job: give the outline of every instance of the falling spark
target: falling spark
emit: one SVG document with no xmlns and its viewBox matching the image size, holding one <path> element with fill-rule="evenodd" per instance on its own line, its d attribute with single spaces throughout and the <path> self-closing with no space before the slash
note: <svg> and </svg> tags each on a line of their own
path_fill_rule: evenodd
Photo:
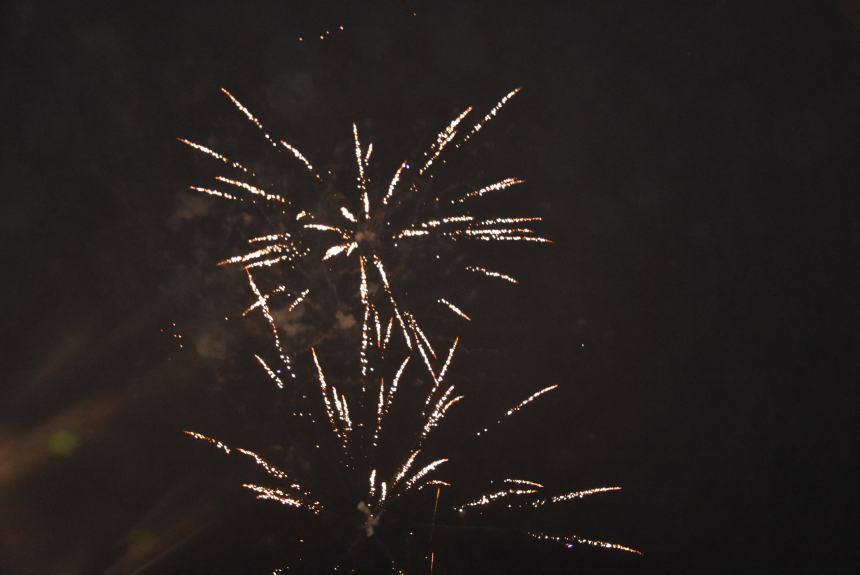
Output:
<svg viewBox="0 0 860 575">
<path fill-rule="evenodd" d="M 367 193 L 364 166 L 364 162 L 362 158 L 361 144 L 360 144 L 357 126 L 354 122 L 353 125 L 353 131 L 355 148 L 356 160 L 358 168 L 358 184 L 361 195 L 363 207 L 364 207 L 365 219 L 370 219 L 370 210 L 369 197 Z"/>
<path fill-rule="evenodd" d="M 443 480 L 439 480 L 433 479 L 435 480 L 429 480 L 420 485 L 417 489 L 419 491 L 426 487 L 434 486 L 441 487 L 451 487 L 452 485 L 451 483 Z"/>
<path fill-rule="evenodd" d="M 458 307 L 443 298 L 439 298 L 438 302 L 444 304 L 449 308 L 456 314 L 469 321 L 472 319 L 466 314 Z"/>
<path fill-rule="evenodd" d="M 286 479 L 287 475 L 285 472 L 275 467 L 266 461 L 256 453 L 252 451 L 240 448 L 237 448 L 236 451 L 250 457 L 269 474 L 279 479 Z"/>
<path fill-rule="evenodd" d="M 301 293 L 288 306 L 287 311 L 293 311 L 306 297 L 310 293 L 310 289 L 306 289 Z M 275 295 L 287 292 L 286 286 L 282 285 L 276 287 L 269 294 L 264 294 L 262 300 L 267 303 Z M 261 301 L 257 300 L 242 312 L 242 316 L 245 316 L 262 305 Z"/>
<path fill-rule="evenodd" d="M 454 353 L 459 342 L 459 338 L 455 338 L 449 350 L 444 364 L 438 375 L 439 376 L 434 376 L 434 385 L 431 389 L 425 401 L 425 410 L 442 384 L 448 369 L 452 361 Z"/>
<path fill-rule="evenodd" d="M 421 329 L 414 317 L 411 313 L 405 312 L 408 318 L 409 323 L 411 329 L 417 338 L 421 340 L 426 348 L 434 358 L 437 356 L 432 346 L 427 337 Z"/>
<path fill-rule="evenodd" d="M 225 452 L 226 454 L 230 454 L 231 450 L 228 446 L 217 440 L 196 432 L 190 431 L 183 431 L 183 433 L 193 438 L 209 443 Z"/>
<path fill-rule="evenodd" d="M 280 144 L 289 151 L 298 159 L 305 165 L 309 172 L 313 172 L 313 166 L 305 156 L 296 148 L 284 141 L 280 139 Z"/>
<path fill-rule="evenodd" d="M 378 447 L 378 441 L 380 432 L 382 428 L 382 423 L 385 410 L 385 393 L 384 378 L 380 377 L 379 389 L 377 405 L 377 416 L 375 429 L 372 444 L 374 448 Z"/>
<path fill-rule="evenodd" d="M 262 197 L 269 201 L 281 203 L 289 203 L 286 199 L 276 194 L 270 194 L 261 189 L 246 182 L 231 179 L 221 176 L 216 176 L 215 180 L 238 187 L 251 193 Z"/>
<path fill-rule="evenodd" d="M 405 490 L 408 490 L 415 485 L 415 483 L 441 465 L 447 462 L 448 458 L 443 458 L 434 461 L 421 469 L 410 479 L 405 484 Z"/>
<path fill-rule="evenodd" d="M 448 126 L 441 132 L 437 136 L 437 138 L 430 150 L 430 156 L 424 165 L 418 170 L 419 175 L 423 175 L 432 165 L 444 149 L 453 139 L 456 135 L 456 128 L 460 123 L 471 111 L 473 107 L 470 106 L 450 122 Z"/>
<path fill-rule="evenodd" d="M 327 260 L 339 254 L 349 250 L 353 243 L 346 244 L 342 244 L 330 247 L 325 253 L 323 257 L 323 261 Z"/>
<path fill-rule="evenodd" d="M 415 460 L 421 450 L 417 449 L 411 453 L 405 462 L 401 466 L 392 483 L 392 488 L 396 486 L 403 478 L 407 474 Z"/>
<path fill-rule="evenodd" d="M 305 501 L 300 495 L 294 494 L 288 494 L 279 489 L 266 487 L 253 484 L 243 484 L 242 486 L 258 494 L 256 497 L 259 500 L 271 500 L 291 507 L 302 508 L 318 516 L 323 507 L 318 501 Z"/>
<path fill-rule="evenodd" d="M 270 135 L 266 131 L 262 123 L 240 102 L 227 89 L 222 87 L 221 90 L 243 114 L 250 121 L 262 132 L 265 138 L 273 147 L 277 148 L 277 145 Z"/>
<path fill-rule="evenodd" d="M 344 218 L 345 218 L 351 222 L 356 223 L 357 221 L 354 215 L 345 207 L 340 207 L 340 211 Z"/>
<path fill-rule="evenodd" d="M 381 495 L 379 500 L 379 504 L 382 505 L 385 501 L 387 496 L 388 488 L 387 490 L 387 485 L 385 481 L 381 481 Z"/>
<path fill-rule="evenodd" d="M 513 496 L 518 496 L 529 495 L 537 493 L 538 489 L 506 489 L 488 493 L 483 495 L 458 507 L 456 510 L 462 512 L 465 508 L 485 506 L 501 499 Z"/>
<path fill-rule="evenodd" d="M 574 534 L 563 536 L 555 536 L 533 532 L 529 532 L 530 536 L 538 540 L 554 542 L 564 544 L 567 548 L 572 548 L 574 544 L 579 544 L 592 546 L 610 550 L 627 552 L 641 556 L 645 554 L 636 549 L 618 544 L 595 540 L 586 539 Z"/>
<path fill-rule="evenodd" d="M 513 284 L 519 284 L 518 280 L 508 275 L 498 272 L 492 271 L 482 267 L 476 266 L 467 266 L 464 268 L 468 271 L 471 271 L 484 274 L 489 277 L 501 279 L 505 281 L 509 282 Z"/>
<path fill-rule="evenodd" d="M 401 173 L 408 164 L 404 161 L 399 167 L 396 171 L 390 183 L 387 191 L 383 199 L 383 204 L 386 205 L 393 194 L 401 175 Z"/>
<path fill-rule="evenodd" d="M 303 302 L 306 297 L 310 292 L 310 289 L 305 289 L 288 307 L 288 311 L 293 311 L 297 306 Z"/>
<path fill-rule="evenodd" d="M 220 266 L 236 263 L 243 263 L 274 253 L 285 251 L 285 246 L 278 244 L 269 246 L 249 253 L 229 258 L 217 263 Z"/>
<path fill-rule="evenodd" d="M 260 236 L 256 236 L 249 239 L 248 242 L 249 243 L 276 242 L 277 241 L 289 239 L 291 236 L 287 233 L 282 233 L 280 234 L 269 234 Z"/>
<path fill-rule="evenodd" d="M 458 200 L 452 200 L 452 203 L 463 203 L 468 199 L 480 197 L 488 193 L 502 190 L 525 183 L 525 180 L 516 178 L 507 178 L 498 182 L 470 192 Z"/>
<path fill-rule="evenodd" d="M 445 416 L 450 408 L 465 397 L 462 395 L 449 399 L 455 387 L 451 385 L 437 402 L 434 408 L 430 413 L 421 432 L 419 442 L 423 442 L 428 437 L 430 433 L 441 421 Z"/>
<path fill-rule="evenodd" d="M 291 362 L 290 358 L 285 354 L 282 347 L 278 330 L 274 318 L 271 313 L 264 297 L 257 286 L 250 271 L 246 269 L 246 273 L 249 284 L 260 305 L 259 306 L 270 327 L 274 341 L 275 347 L 282 362 L 289 372 L 291 376 L 295 379 L 295 375 L 292 371 Z"/>
<path fill-rule="evenodd" d="M 302 502 L 294 498 L 287 496 L 283 491 L 279 490 L 251 484 L 243 484 L 244 487 L 257 493 L 257 498 L 260 499 L 273 500 L 282 503 L 282 504 L 297 507 L 302 507 Z"/>
<path fill-rule="evenodd" d="M 328 388 L 323 371 L 314 348 L 311 348 L 312 356 L 317 372 L 318 380 L 327 416 L 332 430 L 341 442 L 343 449 L 346 450 L 346 440 L 341 431 L 335 419 L 334 411 L 332 407 L 332 403 L 328 396 Z M 333 390 L 333 395 L 336 402 L 339 402 L 337 392 Z"/>
<path fill-rule="evenodd" d="M 263 368 L 279 389 L 283 389 L 284 385 L 282 381 L 278 375 L 272 370 L 260 356 L 255 354 L 254 356 L 258 361 Z"/>
<path fill-rule="evenodd" d="M 504 415 L 505 417 L 509 417 L 520 410 L 524 407 L 543 395 L 558 388 L 558 383 L 544 388 L 534 393 L 518 404 L 514 407 L 507 411 Z"/>
<path fill-rule="evenodd" d="M 211 149 L 183 138 L 177 138 L 178 141 L 194 149 L 219 160 L 226 164 L 238 169 L 254 177 L 254 173 L 240 163 L 233 161 L 219 153 Z"/>
<path fill-rule="evenodd" d="M 535 501 L 531 504 L 535 507 L 542 507 L 548 503 L 552 504 L 569 501 L 577 499 L 581 499 L 588 496 L 602 493 L 620 491 L 622 488 L 618 486 L 612 486 L 608 487 L 603 487 L 571 492 L 551 497 L 547 499 L 543 499 Z"/>
<path fill-rule="evenodd" d="M 523 485 L 539 488 L 544 488 L 544 485 L 530 480 L 519 479 L 505 478 L 504 483 Z"/>
<path fill-rule="evenodd" d="M 389 389 L 385 408 L 386 412 L 389 410 L 395 398 L 398 387 L 398 383 L 411 357 L 407 356 L 401 364 L 395 376 Z"/>
<path fill-rule="evenodd" d="M 513 415 L 543 395 L 558 388 L 558 383 L 544 388 L 532 394 L 512 408 L 508 410 L 495 422 L 497 425 L 501 423 L 503 419 Z M 486 427 L 476 432 L 475 436 L 480 436 L 488 432 L 488 428 Z"/>
<path fill-rule="evenodd" d="M 212 189 L 195 186 L 189 186 L 190 190 L 199 192 L 229 200 L 243 202 L 244 199 L 222 191 Z"/>
</svg>

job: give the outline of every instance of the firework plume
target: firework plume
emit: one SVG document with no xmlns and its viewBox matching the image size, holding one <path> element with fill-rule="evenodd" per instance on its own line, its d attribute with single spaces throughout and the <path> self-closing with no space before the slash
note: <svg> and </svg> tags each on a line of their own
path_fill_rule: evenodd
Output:
<svg viewBox="0 0 860 575">
<path fill-rule="evenodd" d="M 277 352 L 290 377 L 294 377 L 290 357 L 296 350 L 287 350 L 271 311 L 283 308 L 289 313 L 323 295 L 314 293 L 313 272 L 321 269 L 347 272 L 353 279 L 360 302 L 361 345 L 359 352 L 363 377 L 377 370 L 369 358 L 371 346 L 382 357 L 394 340 L 401 340 L 407 351 L 417 351 L 428 372 L 435 378 L 439 369 L 437 354 L 413 310 L 414 292 L 410 299 L 405 270 L 428 269 L 418 286 L 422 287 L 443 276 L 451 278 L 452 265 L 467 276 L 477 275 L 515 285 L 519 281 L 507 273 L 475 264 L 461 265 L 461 256 L 477 243 L 519 244 L 544 244 L 552 242 L 532 229 L 542 218 L 534 215 L 481 215 L 481 198 L 525 185 L 525 179 L 510 177 L 472 187 L 459 185 L 440 190 L 433 185 L 437 170 L 447 162 L 447 157 L 463 149 L 522 88 L 511 90 L 484 115 L 475 118 L 471 105 L 455 116 L 416 159 L 404 159 L 388 177 L 374 178 L 382 169 L 372 169 L 373 144 L 364 141 L 355 122 L 351 128 L 353 155 L 353 181 L 345 190 L 330 169 L 324 175 L 297 146 L 271 135 L 261 121 L 228 90 L 222 89 L 229 102 L 251 124 L 267 147 L 284 154 L 297 170 L 305 174 L 305 185 L 299 193 L 277 190 L 251 168 L 207 146 L 180 137 L 178 141 L 226 168 L 229 175 L 216 175 L 212 184 L 190 186 L 189 190 L 233 203 L 252 205 L 266 214 L 266 224 L 248 237 L 246 251 L 223 259 L 218 265 L 240 265 L 245 271 L 254 299 L 244 314 L 257 311 L 265 317 L 276 343 Z M 471 321 L 471 314 L 448 295 L 432 300 L 455 319 Z M 447 246 L 444 259 L 440 246 Z M 266 275 L 265 285 L 258 276 Z"/>
<path fill-rule="evenodd" d="M 504 509 L 524 513 L 620 489 L 614 486 L 558 492 L 533 479 L 501 477 L 482 492 L 460 493 L 457 478 L 447 473 L 460 448 L 436 437 L 451 415 L 470 403 L 479 405 L 484 398 L 470 395 L 468 382 L 452 380 L 451 372 L 459 342 L 455 337 L 439 350 L 424 331 L 398 272 L 404 259 L 410 268 L 450 269 L 459 258 L 422 257 L 444 243 L 458 254 L 480 241 L 503 245 L 551 243 L 532 228 L 542 219 L 533 215 L 481 215 L 481 199 L 523 186 L 526 180 L 511 176 L 478 185 L 436 190 L 434 176 L 452 155 L 474 140 L 521 89 L 516 87 L 481 116 L 470 107 L 463 109 L 441 130 L 417 159 L 404 160 L 380 183 L 373 168 L 373 146 L 352 124 L 353 180 L 345 192 L 326 182 L 332 171 L 322 169 L 294 144 L 271 135 L 261 121 L 226 88 L 223 94 L 258 133 L 267 147 L 284 154 L 306 178 L 309 188 L 295 194 L 272 188 L 249 166 L 204 145 L 184 138 L 179 141 L 229 170 L 210 184 L 189 189 L 230 202 L 254 206 L 267 214 L 268 227 L 255 230 L 247 240 L 247 249 L 219 263 L 242 266 L 253 298 L 242 315 L 261 314 L 271 334 L 276 364 L 257 354 L 255 359 L 277 390 L 300 389 L 301 405 L 293 414 L 305 430 L 316 473 L 307 479 L 301 470 L 283 470 L 253 450 L 235 447 L 197 431 L 186 431 L 189 436 L 256 465 L 270 483 L 245 483 L 242 487 L 255 497 L 325 521 L 340 519 L 356 527 L 356 540 L 377 541 L 385 550 L 386 566 L 403 573 L 407 562 L 386 547 L 388 517 L 416 517 L 415 504 L 426 500 L 426 491 L 434 492 L 431 533 L 464 518 Z M 313 302 L 315 286 L 308 278 L 339 271 L 352 279 L 357 310 L 358 350 L 353 377 L 330 376 L 327 366 L 343 357 L 322 346 L 290 351 L 278 317 Z M 556 384 L 536 388 L 493 420 L 478 422 L 467 437 L 474 441 L 559 388 Z M 630 548 L 569 534 L 553 535 L 523 530 L 532 539 L 571 546 L 577 544 L 638 553 Z M 512 275 L 474 263 L 459 268 L 466 275 L 485 277 L 506 284 L 519 283 Z M 455 320 L 471 321 L 474 317 L 448 294 L 432 300 Z M 437 551 L 431 542 L 428 554 L 431 573 L 437 561 Z M 459 503 L 439 506 L 442 490 Z"/>
</svg>

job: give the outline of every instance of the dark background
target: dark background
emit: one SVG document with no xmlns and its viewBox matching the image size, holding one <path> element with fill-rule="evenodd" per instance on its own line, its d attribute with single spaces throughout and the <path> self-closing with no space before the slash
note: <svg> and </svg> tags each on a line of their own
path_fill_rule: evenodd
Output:
<svg viewBox="0 0 860 575">
<path fill-rule="evenodd" d="M 530 180 L 526 203 L 545 216 L 554 247 L 510 255 L 525 284 L 516 290 L 488 287 L 482 319 L 466 330 L 466 362 L 480 382 L 563 383 L 561 393 L 519 422 L 529 430 L 518 449 L 500 449 L 513 465 L 572 488 L 621 483 L 624 493 L 570 506 L 561 521 L 581 534 L 641 547 L 644 559 L 584 548 L 558 554 L 539 547 L 540 567 L 551 572 L 661 573 L 742 572 L 856 572 L 857 490 L 845 474 L 857 455 L 852 425 L 857 403 L 856 268 L 860 9 L 855 2 L 460 2 L 296 3 L 290 2 L 60 3 L 18 1 L 2 7 L 2 325 L 0 409 L 0 573 L 265 573 L 287 512 L 256 503 L 238 488 L 244 470 L 181 437 L 178 431 L 202 422 L 227 435 L 252 428 L 270 389 L 236 381 L 249 364 L 239 344 L 246 323 L 225 330 L 218 321 L 244 292 L 241 279 L 211 265 L 226 253 L 222 215 L 186 198 L 199 160 L 177 144 L 174 137 L 228 136 L 241 122 L 217 90 L 227 85 L 277 133 L 286 133 L 315 159 L 349 143 L 349 121 L 360 119 L 393 168 L 418 137 L 431 135 L 468 102 L 485 108 L 516 84 L 527 88 L 487 133 L 494 152 L 483 167 L 504 177 L 511 166 Z M 514 570 L 486 556 L 471 572 Z M 169 334 L 173 321 L 186 340 L 181 350 Z M 319 33 L 342 23 L 346 28 L 319 42 Z"/>
</svg>

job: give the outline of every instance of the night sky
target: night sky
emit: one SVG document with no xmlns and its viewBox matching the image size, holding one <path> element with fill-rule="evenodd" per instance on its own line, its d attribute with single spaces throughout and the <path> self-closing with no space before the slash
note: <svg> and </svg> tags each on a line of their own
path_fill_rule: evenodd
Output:
<svg viewBox="0 0 860 575">
<path fill-rule="evenodd" d="M 469 103 L 484 111 L 516 85 L 525 89 L 482 134 L 471 173 L 483 178 L 525 177 L 529 184 L 499 201 L 516 212 L 544 216 L 541 231 L 556 242 L 549 247 L 519 246 L 489 257 L 522 280 L 517 288 L 483 281 L 480 294 L 456 281 L 443 286 L 468 305 L 475 322 L 439 321 L 439 337 L 463 336 L 462 356 L 452 369 L 479 401 L 469 417 L 490 419 L 538 387 L 560 382 L 562 388 L 456 467 L 467 484 L 484 469 L 514 470 L 565 490 L 618 484 L 625 490 L 554 509 L 541 526 L 642 548 L 644 557 L 578 547 L 568 551 L 511 537 L 518 519 L 439 534 L 440 573 L 597 573 L 856 572 L 858 495 L 846 472 L 855 459 L 858 367 L 856 284 L 860 109 L 860 6 L 853 2 L 387 2 L 176 2 L 54 3 L 19 0 L 2 5 L 2 242 L 3 266 L 0 365 L 0 574 L 267 573 L 295 554 L 295 539 L 307 535 L 308 556 L 347 553 L 304 515 L 254 499 L 239 487 L 255 470 L 181 434 L 196 428 L 269 454 L 288 453 L 301 438 L 276 435 L 288 409 L 250 356 L 269 344 L 260 317 L 234 318 L 252 298 L 240 272 L 214 265 L 240 248 L 244 222 L 230 207 L 186 191 L 221 172 L 176 141 L 177 136 L 228 147 L 254 133 L 218 89 L 227 86 L 278 135 L 285 135 L 316 161 L 336 167 L 350 160 L 352 120 L 374 142 L 376 159 L 389 174 Z M 320 337 L 308 317 L 291 328 L 298 346 Z M 453 420 L 454 431 L 472 429 L 469 419 Z"/>
</svg>

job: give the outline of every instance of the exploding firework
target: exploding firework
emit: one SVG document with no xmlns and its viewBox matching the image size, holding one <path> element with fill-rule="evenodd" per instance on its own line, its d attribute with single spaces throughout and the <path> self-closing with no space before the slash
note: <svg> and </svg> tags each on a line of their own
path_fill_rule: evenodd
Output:
<svg viewBox="0 0 860 575">
<path fill-rule="evenodd" d="M 186 431 L 186 435 L 209 444 L 228 455 L 238 455 L 258 467 L 273 484 L 245 483 L 241 485 L 259 500 L 273 502 L 320 520 L 346 524 L 354 547 L 364 541 L 385 543 L 386 557 L 393 572 L 404 572 L 416 563 L 389 550 L 388 542 L 397 538 L 394 528 L 386 530 L 386 521 L 392 517 L 391 525 L 417 531 L 425 523 L 428 500 L 421 492 L 435 490 L 431 529 L 467 524 L 470 518 L 479 519 L 488 514 L 535 514 L 546 508 L 621 490 L 618 485 L 552 493 L 542 482 L 509 476 L 492 482 L 490 488 L 467 497 L 469 491 L 475 492 L 472 478 L 462 477 L 464 486 L 445 470 L 454 455 L 447 451 L 461 452 L 462 437 L 455 442 L 434 440 L 434 434 L 458 405 L 465 403 L 468 391 L 463 392 L 446 378 L 457 344 L 455 339 L 448 352 L 445 372 L 425 389 L 408 385 L 409 394 L 401 390 L 412 357 L 407 355 L 391 373 L 376 377 L 361 387 L 339 384 L 327 378 L 323 359 L 313 348 L 310 355 L 317 390 L 306 397 L 305 411 L 293 413 L 314 439 L 316 479 L 307 483 L 298 472 L 286 472 L 253 450 L 232 447 L 224 442 L 198 432 Z M 568 548 L 578 545 L 642 554 L 635 549 L 614 543 L 588 539 L 573 534 L 553 535 L 523 530 L 522 535 L 539 541 L 562 544 Z M 536 391 L 500 415 L 493 425 L 515 418 L 519 412 L 559 387 L 554 385 Z M 438 508 L 442 488 L 450 492 L 447 497 L 462 502 Z M 265 372 L 279 388 L 284 383 L 260 360 Z M 466 434 L 473 439 L 491 429 L 488 425 L 478 433 Z M 437 561 L 437 548 L 428 550 L 433 564 Z"/>
<path fill-rule="evenodd" d="M 484 198 L 524 184 L 524 179 L 512 177 L 463 189 L 436 190 L 433 172 L 446 162 L 446 155 L 466 147 L 521 89 L 510 91 L 487 113 L 470 122 L 471 106 L 455 116 L 439 133 L 418 161 L 403 161 L 379 187 L 371 173 L 373 144 L 363 144 L 356 124 L 352 126 L 354 181 L 346 194 L 326 186 L 327 175 L 293 145 L 270 135 L 261 122 L 226 89 L 224 94 L 273 149 L 284 152 L 321 192 L 312 203 L 303 198 L 314 191 L 288 197 L 257 179 L 255 170 L 208 147 L 185 139 L 179 141 L 233 170 L 230 176 L 217 176 L 215 187 L 192 186 L 190 190 L 235 203 L 262 207 L 274 229 L 254 230 L 246 251 L 223 260 L 222 265 L 241 265 L 254 299 L 242 315 L 260 312 L 271 334 L 278 365 L 254 356 L 277 390 L 298 389 L 301 403 L 293 412 L 296 427 L 305 426 L 293 436 L 307 438 L 307 465 L 285 471 L 257 453 L 192 430 L 186 434 L 254 464 L 269 478 L 270 485 L 248 482 L 241 486 L 258 499 L 285 506 L 310 518 L 349 524 L 355 543 L 372 540 L 385 549 L 385 567 L 403 573 L 409 560 L 394 554 L 383 543 L 393 540 L 396 524 L 420 527 L 426 491 L 435 491 L 429 543 L 418 553 L 429 560 L 431 574 L 438 560 L 432 533 L 473 516 L 512 510 L 522 514 L 620 489 L 614 486 L 556 493 L 533 479 L 505 478 L 493 481 L 489 489 L 476 493 L 469 483 L 447 473 L 464 437 L 476 441 L 559 387 L 554 384 L 537 389 L 492 420 L 452 442 L 438 439 L 439 430 L 452 414 L 469 402 L 468 383 L 452 382 L 451 369 L 460 339 L 454 338 L 439 352 L 417 320 L 415 310 L 392 260 L 406 261 L 410 267 L 451 269 L 458 258 L 423 257 L 421 246 L 449 245 L 458 254 L 473 241 L 538 244 L 551 242 L 531 229 L 541 218 L 533 215 L 481 215 L 476 206 Z M 354 377 L 329 377 L 325 347 L 310 347 L 306 362 L 289 353 L 277 316 L 308 304 L 314 296 L 312 274 L 330 275 L 338 270 L 352 279 L 359 315 Z M 638 553 L 635 549 L 569 534 L 553 535 L 519 529 L 522 534 L 533 539 L 572 546 L 578 544 Z M 472 263 L 459 267 L 463 272 L 514 285 L 519 281 L 507 273 Z M 441 295 L 431 300 L 457 320 L 470 321 L 473 317 L 458 304 Z M 443 488 L 457 504 L 438 506 Z M 260 279 L 264 272 L 273 287 L 262 289 Z"/>
<path fill-rule="evenodd" d="M 252 169 L 207 146 L 180 137 L 180 142 L 220 163 L 232 174 L 215 176 L 215 184 L 189 187 L 193 192 L 260 209 L 266 214 L 266 229 L 257 229 L 247 240 L 247 251 L 220 261 L 220 265 L 241 265 L 255 299 L 243 315 L 258 311 L 264 316 L 276 342 L 277 354 L 292 378 L 291 350 L 286 349 L 272 310 L 294 311 L 299 306 L 321 298 L 319 284 L 330 285 L 330 281 L 317 282 L 320 270 L 346 273 L 355 280 L 360 302 L 361 343 L 359 352 L 362 377 L 378 370 L 371 355 L 384 356 L 393 340 L 400 340 L 408 351 L 416 350 L 429 373 L 435 378 L 441 368 L 434 348 L 418 320 L 413 300 L 431 291 L 428 285 L 451 285 L 453 269 L 510 284 L 519 283 L 512 275 L 471 262 L 464 266 L 462 259 L 476 243 L 498 243 L 504 250 L 511 244 L 546 244 L 552 241 L 537 234 L 533 228 L 542 218 L 534 215 L 481 215 L 481 198 L 526 184 L 524 179 L 512 177 L 473 186 L 453 185 L 441 190 L 435 186 L 436 171 L 447 162 L 447 156 L 465 148 L 522 88 L 511 90 L 485 114 L 469 122 L 474 110 L 468 106 L 441 130 L 418 159 L 404 160 L 378 184 L 372 173 L 373 143 L 364 144 L 355 123 L 352 127 L 354 181 L 344 190 L 331 170 L 321 171 L 294 145 L 271 135 L 261 121 L 228 90 L 222 89 L 226 97 L 272 149 L 282 152 L 307 179 L 307 188 L 300 193 L 286 194 L 273 189 Z M 430 299 L 453 319 L 472 320 L 472 315 L 446 293 Z"/>
</svg>

